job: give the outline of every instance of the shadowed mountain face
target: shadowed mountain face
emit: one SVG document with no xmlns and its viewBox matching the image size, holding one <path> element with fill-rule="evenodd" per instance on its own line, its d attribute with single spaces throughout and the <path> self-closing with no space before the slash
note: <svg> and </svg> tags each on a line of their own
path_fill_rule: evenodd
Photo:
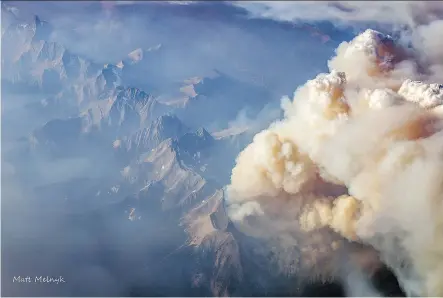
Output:
<svg viewBox="0 0 443 298">
<path fill-rule="evenodd" d="M 239 152 L 250 142 L 255 132 L 280 116 L 279 99 L 289 82 L 288 76 L 296 66 L 303 67 L 297 53 L 312 48 L 312 53 L 330 56 L 332 47 L 326 43 L 339 42 L 331 35 L 327 41 L 303 27 L 295 28 L 247 19 L 238 10 L 220 3 L 213 6 L 225 12 L 219 15 L 209 4 L 184 7 L 161 4 L 116 7 L 112 17 L 106 17 L 96 3 L 71 4 L 29 3 L 2 4 L 2 296 L 344 296 L 341 284 L 315 284 L 306 286 L 296 272 L 288 273 L 291 264 L 280 264 L 271 247 L 238 231 L 231 223 L 226 213 L 222 188 L 229 182 L 231 169 Z M 395 281 L 384 282 L 389 274 L 382 272 L 375 278 L 377 287 L 399 296 Z M 18 282 L 29 276 L 63 277 L 66 282 L 47 284 Z M 114 37 L 111 49 L 103 27 L 112 24 L 120 36 Z M 33 15 L 34 11 L 50 12 L 51 23 Z M 139 11 L 145 11 L 151 27 L 141 26 Z M 322 65 L 314 62 L 304 74 L 315 73 Z M 131 48 L 115 60 L 115 54 L 130 44 Z M 75 11 L 88 6 L 90 17 Z M 103 55 L 97 57 L 96 46 L 101 47 Z M 139 30 L 156 39 L 143 38 Z M 210 48 L 211 41 L 223 49 Z M 285 77 L 280 86 L 277 76 Z M 81 18 L 73 23 L 72 16 Z M 94 35 L 95 42 L 86 39 Z M 208 30 L 212 23 L 215 31 Z"/>
</svg>

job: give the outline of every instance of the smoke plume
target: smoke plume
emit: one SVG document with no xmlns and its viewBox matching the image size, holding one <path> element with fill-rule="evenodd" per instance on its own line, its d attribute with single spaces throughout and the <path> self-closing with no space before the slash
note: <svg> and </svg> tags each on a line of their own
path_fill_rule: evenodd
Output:
<svg viewBox="0 0 443 298">
<path fill-rule="evenodd" d="M 435 22 L 418 28 L 407 36 L 397 40 L 373 30 L 367 30 L 348 43 L 342 43 L 329 63 L 330 74 L 320 74 L 295 91 L 293 101 L 287 98 L 281 102 L 285 117 L 255 136 L 253 142 L 238 156 L 227 191 L 227 203 L 230 216 L 236 226 L 245 233 L 268 240 L 273 245 L 289 250 L 299 274 L 310 278 L 335 279 L 344 277 L 343 268 L 357 265 L 369 274 L 379 263 L 379 259 L 393 270 L 407 295 L 443 296 L 443 86 L 435 83 L 443 81 L 441 42 L 441 22 Z"/>
</svg>

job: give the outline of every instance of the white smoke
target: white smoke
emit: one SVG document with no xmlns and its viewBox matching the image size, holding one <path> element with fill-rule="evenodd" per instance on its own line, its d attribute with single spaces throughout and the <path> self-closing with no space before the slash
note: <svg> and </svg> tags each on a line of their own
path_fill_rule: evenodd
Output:
<svg viewBox="0 0 443 298">
<path fill-rule="evenodd" d="M 409 48 L 387 36 L 373 30 L 367 30 L 350 42 L 341 44 L 337 50 L 337 55 L 329 61 L 330 74 L 321 74 L 296 90 L 292 101 L 287 98 L 281 103 L 286 117 L 256 135 L 252 143 L 238 156 L 227 191 L 230 216 L 236 226 L 245 233 L 266 239 L 283 248 L 292 250 L 299 273 L 315 278 L 326 279 L 343 277 L 343 255 L 348 262 L 348 267 L 358 266 L 366 275 L 379 264 L 378 257 L 393 270 L 407 295 L 443 296 L 443 86 L 436 83 L 443 81 L 441 43 L 443 32 L 436 30 L 441 25 L 432 23 L 412 32 L 413 48 Z"/>
<path fill-rule="evenodd" d="M 331 21 L 335 23 L 341 22 L 348 24 L 354 22 L 391 24 L 413 26 L 432 22 L 442 16 L 443 12 L 443 1 L 314 1 L 243 1 L 231 1 L 232 4 L 246 9 L 252 17 L 268 18 L 280 21 L 292 22 L 297 21 Z"/>
</svg>

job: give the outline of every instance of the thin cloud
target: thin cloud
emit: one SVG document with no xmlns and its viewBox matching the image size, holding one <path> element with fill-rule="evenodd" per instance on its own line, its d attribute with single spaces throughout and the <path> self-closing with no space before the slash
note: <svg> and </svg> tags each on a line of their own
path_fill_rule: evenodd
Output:
<svg viewBox="0 0 443 298">
<path fill-rule="evenodd" d="M 231 2 L 232 5 L 246 9 L 252 17 L 267 18 L 279 21 L 291 22 L 300 21 L 332 21 L 348 23 L 356 22 L 373 23 L 379 23 L 414 26 L 420 24 L 426 24 L 443 16 L 443 1 L 424 2 L 412 1 L 323 1 L 313 2 L 307 1 L 294 2 L 278 1 L 252 1 L 248 2 Z"/>
</svg>

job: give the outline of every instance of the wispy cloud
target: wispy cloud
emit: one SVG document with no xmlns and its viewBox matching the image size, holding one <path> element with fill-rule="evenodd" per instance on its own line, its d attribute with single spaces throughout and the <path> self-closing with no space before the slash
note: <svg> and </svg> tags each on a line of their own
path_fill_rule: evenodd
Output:
<svg viewBox="0 0 443 298">
<path fill-rule="evenodd" d="M 232 0 L 231 4 L 246 9 L 252 17 L 268 18 L 280 21 L 292 22 L 297 21 L 331 21 L 348 23 L 351 22 L 364 22 L 414 26 L 418 24 L 428 23 L 443 16 L 443 1 L 421 2 L 423 1 L 317 1 L 319 2 L 309 1 L 289 2 L 283 1 L 256 1 L 234 2 Z"/>
</svg>

